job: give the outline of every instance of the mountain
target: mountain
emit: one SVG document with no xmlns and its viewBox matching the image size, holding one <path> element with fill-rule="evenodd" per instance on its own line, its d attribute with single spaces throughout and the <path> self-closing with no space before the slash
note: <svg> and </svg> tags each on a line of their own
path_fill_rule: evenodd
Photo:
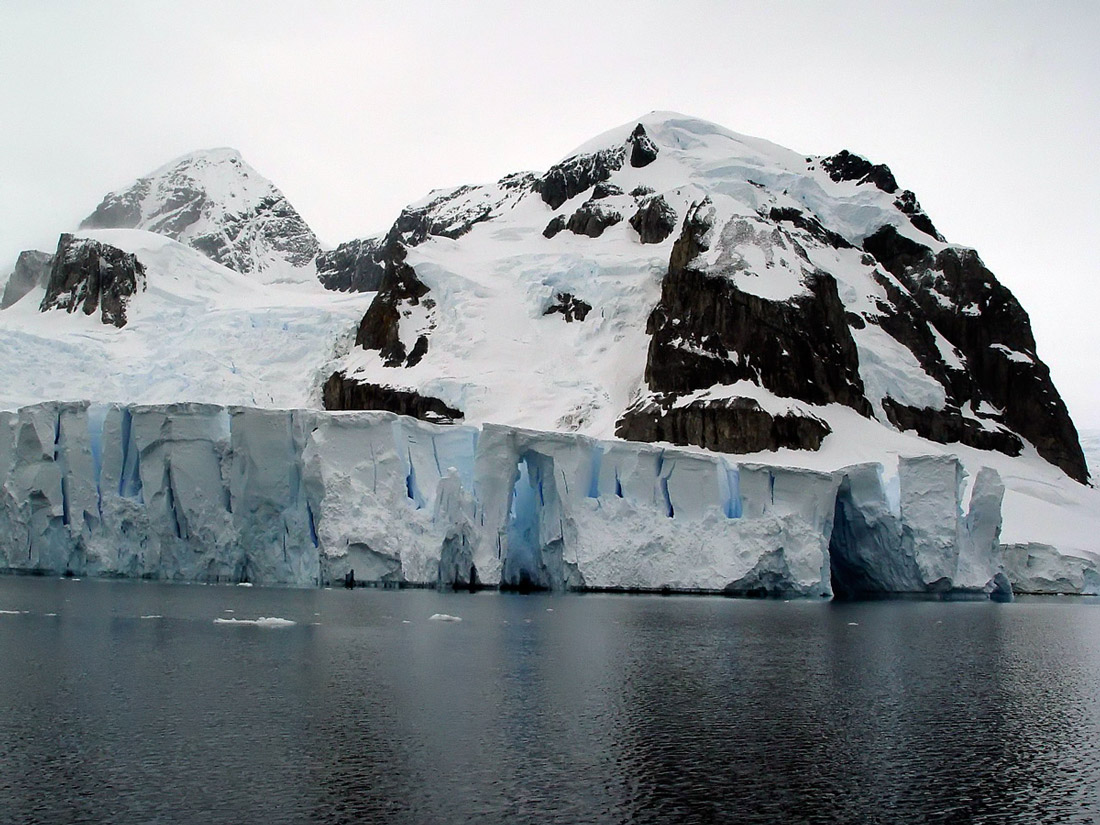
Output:
<svg viewBox="0 0 1100 825">
<path fill-rule="evenodd" d="M 360 579 L 471 583 L 474 568 L 495 583 L 689 588 L 807 594 L 942 590 L 1100 592 L 1100 494 L 1092 487 L 1077 432 L 1037 352 L 1027 313 L 971 249 L 949 243 L 888 168 L 850 152 L 810 157 L 682 115 L 654 113 L 597 137 L 542 173 L 511 173 L 493 184 L 438 190 L 401 211 L 388 232 L 323 251 L 279 192 L 228 150 L 191 154 L 106 200 L 88 221 L 139 226 L 64 233 L 54 255 L 26 253 L 8 283 L 13 303 L 0 313 L 0 407 L 0 434 L 0 538 L 9 538 L 9 568 L 193 578 L 246 576 L 293 583 L 328 580 L 354 568 Z"/>
<path fill-rule="evenodd" d="M 108 194 L 94 211 L 81 224 L 81 229 L 140 229 L 164 235 L 192 247 L 213 260 L 243 274 L 253 274 L 266 280 L 312 278 L 313 262 L 319 248 L 316 236 L 278 188 L 243 161 L 237 150 L 221 148 L 196 152 L 176 159 L 137 180 L 125 190 Z"/>
<path fill-rule="evenodd" d="M 1075 428 L 1036 350 L 1027 313 L 972 250 L 945 242 L 911 190 L 901 190 L 889 169 L 846 151 L 828 157 L 809 157 L 684 116 L 655 112 L 580 147 L 542 175 L 511 175 L 492 185 L 440 191 L 404 210 L 386 236 L 352 242 L 317 260 L 325 283 L 380 290 L 359 327 L 355 348 L 325 386 L 329 409 L 387 408 L 394 411 L 697 446 L 733 454 L 782 449 L 816 450 L 850 411 L 891 430 L 911 431 L 931 441 L 1020 456 L 1028 442 L 1045 459 L 1081 483 L 1089 477 Z"/>
</svg>

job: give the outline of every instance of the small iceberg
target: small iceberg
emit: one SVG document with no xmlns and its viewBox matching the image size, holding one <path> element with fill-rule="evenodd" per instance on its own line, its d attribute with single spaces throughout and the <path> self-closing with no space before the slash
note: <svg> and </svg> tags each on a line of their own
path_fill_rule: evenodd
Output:
<svg viewBox="0 0 1100 825">
<path fill-rule="evenodd" d="M 455 622 L 461 622 L 462 618 L 460 617 L 442 613 L 434 613 L 429 618 L 430 621 Z"/>
<path fill-rule="evenodd" d="M 220 617 L 213 620 L 215 624 L 251 625 L 261 627 L 288 627 L 296 624 L 296 622 L 288 619 L 276 617 L 260 617 L 256 619 L 248 619 L 222 618 Z"/>
</svg>

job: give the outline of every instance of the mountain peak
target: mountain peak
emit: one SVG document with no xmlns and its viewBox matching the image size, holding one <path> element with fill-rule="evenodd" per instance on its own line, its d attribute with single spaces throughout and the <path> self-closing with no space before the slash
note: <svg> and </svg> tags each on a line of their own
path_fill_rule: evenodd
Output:
<svg viewBox="0 0 1100 825">
<path fill-rule="evenodd" d="M 316 236 L 278 188 L 244 161 L 239 151 L 228 146 L 195 151 L 176 158 L 144 176 L 124 190 L 108 194 L 93 213 L 80 224 L 82 229 L 116 228 L 139 229 L 162 234 L 197 249 L 210 258 L 244 274 L 257 273 L 278 277 L 310 265 L 318 250 Z"/>
</svg>

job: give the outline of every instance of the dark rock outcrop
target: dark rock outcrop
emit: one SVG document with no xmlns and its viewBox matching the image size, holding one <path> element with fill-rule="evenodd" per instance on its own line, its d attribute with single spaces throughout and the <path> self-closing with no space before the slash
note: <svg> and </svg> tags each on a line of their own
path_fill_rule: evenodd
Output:
<svg viewBox="0 0 1100 825">
<path fill-rule="evenodd" d="M 662 243 L 675 230 L 677 222 L 677 215 L 675 211 L 661 195 L 646 198 L 640 203 L 637 211 L 630 219 L 629 223 L 639 235 L 642 244 Z"/>
<path fill-rule="evenodd" d="M 859 184 L 869 183 L 889 194 L 895 193 L 899 187 L 890 169 L 884 164 L 873 164 L 864 157 L 843 150 L 835 155 L 821 159 L 821 165 L 835 182 L 855 181 Z"/>
<path fill-rule="evenodd" d="M 1037 357 L 1029 317 L 1012 293 L 997 281 L 973 250 L 949 247 L 935 255 L 930 249 L 903 236 L 888 224 L 864 240 L 864 247 L 906 287 L 931 325 L 965 356 L 970 382 L 956 385 L 957 401 L 977 406 L 983 400 L 1001 412 L 1000 422 L 1035 445 L 1041 456 L 1084 484 L 1089 476 L 1075 426 L 1049 375 L 1049 369 Z"/>
<path fill-rule="evenodd" d="M 95 240 L 74 238 L 72 234 L 62 234 L 54 257 L 45 295 L 40 306 L 41 311 L 63 309 L 71 313 L 80 309 L 86 315 L 93 315 L 98 309 L 103 323 L 122 328 L 127 322 L 126 311 L 130 298 L 140 289 L 145 289 L 145 268 L 134 255 Z"/>
<path fill-rule="evenodd" d="M 463 413 L 437 398 L 426 396 L 412 390 L 404 390 L 376 384 L 359 382 L 348 378 L 344 372 L 334 372 L 323 385 L 323 402 L 325 410 L 385 410 L 439 424 L 454 423 L 463 420 Z"/>
<path fill-rule="evenodd" d="M 631 145 L 630 166 L 636 168 L 642 168 L 647 166 L 655 160 L 659 152 L 658 148 L 646 132 L 643 125 L 638 123 L 627 142 Z"/>
<path fill-rule="evenodd" d="M 815 216 L 806 214 L 801 210 L 794 207 L 773 207 L 769 210 L 768 217 L 776 223 L 786 222 L 806 232 L 823 243 L 838 249 L 853 248 L 852 244 L 839 234 L 824 227 Z"/>
<path fill-rule="evenodd" d="M 606 229 L 622 221 L 623 217 L 620 212 L 597 202 L 590 200 L 581 205 L 570 217 L 566 224 L 566 228 L 575 234 L 596 238 L 603 234 Z"/>
<path fill-rule="evenodd" d="M 625 147 L 602 150 L 591 154 L 573 156 L 552 167 L 540 178 L 533 183 L 533 188 L 552 209 L 557 209 L 568 200 L 602 182 L 608 180 L 613 172 L 621 169 L 626 156 Z"/>
<path fill-rule="evenodd" d="M 784 448 L 817 450 L 831 430 L 826 423 L 816 418 L 791 413 L 775 416 L 761 408 L 755 400 L 742 397 L 695 402 L 674 407 L 675 394 L 660 394 L 629 407 L 617 423 L 616 436 L 628 440 L 652 442 L 661 441 L 682 445 L 692 445 L 727 453 L 746 453 Z"/>
<path fill-rule="evenodd" d="M 930 219 L 918 202 L 914 193 L 910 190 L 903 190 L 893 204 L 903 213 L 908 216 L 914 227 L 942 242 L 943 238 L 938 232 Z"/>
<path fill-rule="evenodd" d="M 33 250 L 27 250 L 20 253 L 15 266 L 5 286 L 0 303 L 0 309 L 5 309 L 13 305 L 34 288 L 46 286 L 49 280 L 53 259 L 49 253 Z"/>
<path fill-rule="evenodd" d="M 964 417 L 958 408 L 949 408 L 939 410 L 928 408 L 920 409 L 900 403 L 890 398 L 884 398 L 883 408 L 891 422 L 901 430 L 913 430 L 921 437 L 940 443 L 960 443 L 977 449 L 998 451 L 1011 456 L 1018 456 L 1022 451 L 1022 442 L 1017 435 L 1003 428 L 986 429 L 976 420 Z"/>
<path fill-rule="evenodd" d="M 543 236 L 548 239 L 554 237 L 567 227 L 567 218 L 563 215 L 558 215 L 551 219 L 543 231 Z"/>
<path fill-rule="evenodd" d="M 603 182 L 596 184 L 593 188 L 591 198 L 593 200 L 597 200 L 615 196 L 623 195 L 624 193 L 621 187 L 607 182 Z"/>
<path fill-rule="evenodd" d="M 426 297 L 429 288 L 420 281 L 413 268 L 405 262 L 406 248 L 400 244 L 395 244 L 386 251 L 384 270 L 377 295 L 368 308 L 357 330 L 355 345 L 368 350 L 378 350 L 386 367 L 406 367 L 415 365 L 427 351 L 428 342 L 426 335 L 421 335 L 415 344 L 412 352 L 407 353 L 400 336 L 400 322 L 403 308 L 432 301 Z"/>
<path fill-rule="evenodd" d="M 707 247 L 710 221 L 705 201 L 688 212 L 682 233 L 673 246 L 669 271 L 662 283 L 661 299 L 649 317 L 647 331 L 651 335 L 645 377 L 651 391 L 681 393 L 747 379 L 778 395 L 817 404 L 841 403 L 869 416 L 871 412 L 859 373 L 858 354 L 833 277 L 817 270 L 803 277 L 807 292 L 783 301 L 773 301 L 741 291 L 728 277 L 703 271 L 691 263 Z"/>
<path fill-rule="evenodd" d="M 336 291 L 349 292 L 365 292 L 378 290 L 385 270 L 384 259 L 381 242 L 374 237 L 347 242 L 339 245 L 336 249 L 318 253 L 316 260 L 318 279 L 325 288 Z"/>
<path fill-rule="evenodd" d="M 545 310 L 544 315 L 560 313 L 566 322 L 584 321 L 588 314 L 592 309 L 591 305 L 568 292 L 559 292 L 555 297 L 554 303 Z"/>
</svg>

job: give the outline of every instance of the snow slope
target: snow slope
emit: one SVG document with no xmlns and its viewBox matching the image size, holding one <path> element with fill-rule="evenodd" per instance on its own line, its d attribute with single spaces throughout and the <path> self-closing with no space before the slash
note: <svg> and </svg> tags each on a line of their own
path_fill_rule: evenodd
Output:
<svg viewBox="0 0 1100 825">
<path fill-rule="evenodd" d="M 320 374 L 369 304 L 370 294 L 343 295 L 324 290 L 315 280 L 294 284 L 264 284 L 209 260 L 197 251 L 161 235 L 138 230 L 85 230 L 77 233 L 134 253 L 147 270 L 146 290 L 131 299 L 128 324 L 120 330 L 105 325 L 93 317 L 59 311 L 39 312 L 43 288 L 35 288 L 0 316 L 0 409 L 10 409 L 47 399 L 164 403 L 183 400 L 282 407 L 316 406 Z"/>
</svg>

